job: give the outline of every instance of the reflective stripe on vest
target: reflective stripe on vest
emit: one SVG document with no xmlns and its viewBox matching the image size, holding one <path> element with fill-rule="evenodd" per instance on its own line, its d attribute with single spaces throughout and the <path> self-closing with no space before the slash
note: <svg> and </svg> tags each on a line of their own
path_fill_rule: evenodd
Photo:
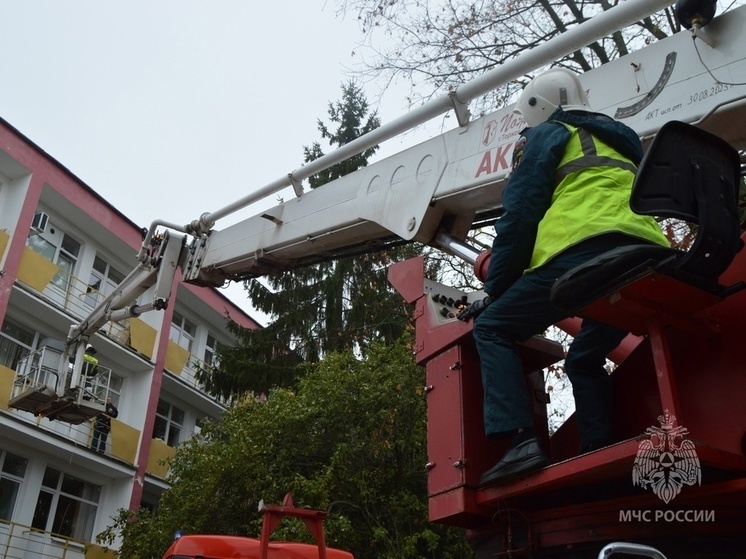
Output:
<svg viewBox="0 0 746 559">
<path fill-rule="evenodd" d="M 570 161 L 558 168 L 555 173 L 555 184 L 557 185 L 570 174 L 577 171 L 591 167 L 617 167 L 631 172 L 636 173 L 636 166 L 629 162 L 610 157 L 598 155 L 595 143 L 591 134 L 586 130 L 582 128 L 575 128 L 563 123 L 571 132 L 577 130 L 579 140 L 583 155 Z"/>
<path fill-rule="evenodd" d="M 585 239 L 606 233 L 619 233 L 665 246 L 668 242 L 653 217 L 636 215 L 629 206 L 629 200 L 636 173 L 635 165 L 612 147 L 583 129 L 555 121 L 565 126 L 572 134 L 565 148 L 565 153 L 555 172 L 557 179 L 550 206 L 539 223 L 529 269 L 539 267 L 567 248 Z"/>
</svg>

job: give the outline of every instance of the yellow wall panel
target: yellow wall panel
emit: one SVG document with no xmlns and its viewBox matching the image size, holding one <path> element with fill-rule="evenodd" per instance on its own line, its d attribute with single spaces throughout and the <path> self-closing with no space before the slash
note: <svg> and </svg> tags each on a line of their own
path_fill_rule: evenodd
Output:
<svg viewBox="0 0 746 559">
<path fill-rule="evenodd" d="M 111 451 L 113 455 L 131 464 L 135 463 L 138 445 L 140 437 L 140 431 L 116 419 L 111 419 Z"/>
<path fill-rule="evenodd" d="M 9 241 L 9 234 L 4 230 L 0 230 L 0 262 L 1 262 Z"/>
<path fill-rule="evenodd" d="M 163 479 L 166 475 L 169 467 L 167 461 L 175 455 L 176 449 L 167 445 L 165 442 L 159 439 L 153 439 L 151 445 L 148 459 L 147 472 Z"/>
<path fill-rule="evenodd" d="M 118 556 L 117 552 L 111 549 L 106 548 L 99 546 L 95 544 L 90 543 L 86 545 L 84 559 L 116 559 Z"/>
<path fill-rule="evenodd" d="M 190 356 L 190 352 L 171 340 L 169 340 L 166 357 L 165 368 L 172 373 L 180 376 Z"/>
<path fill-rule="evenodd" d="M 153 349 L 156 341 L 157 331 L 142 320 L 137 318 L 133 318 L 129 320 L 130 332 L 130 343 L 133 348 L 150 359 L 153 357 Z"/>
<path fill-rule="evenodd" d="M 0 408 L 5 409 L 9 409 L 8 403 L 12 394 L 13 383 L 15 376 L 15 372 L 7 367 L 0 365 Z"/>
<path fill-rule="evenodd" d="M 18 270 L 17 279 L 41 293 L 60 269 L 57 265 L 31 249 L 26 247 L 23 252 Z"/>
</svg>

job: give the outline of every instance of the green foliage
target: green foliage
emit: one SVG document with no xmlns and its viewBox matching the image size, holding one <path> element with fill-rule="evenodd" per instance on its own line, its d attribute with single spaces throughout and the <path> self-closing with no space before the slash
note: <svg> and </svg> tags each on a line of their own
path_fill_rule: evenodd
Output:
<svg viewBox="0 0 746 559">
<path fill-rule="evenodd" d="M 117 535 L 121 536 L 123 542 L 118 553 L 120 557 L 132 559 L 160 559 L 173 538 L 174 532 L 165 532 L 166 526 L 155 519 L 148 509 L 144 509 L 134 512 L 121 508 L 113 519 L 114 523 L 96 537 L 98 543 L 104 545 L 110 545 L 114 543 Z"/>
<path fill-rule="evenodd" d="M 320 120 L 316 121 L 322 138 L 327 139 L 330 145 L 340 147 L 379 127 L 380 123 L 376 113 L 369 114 L 369 107 L 363 91 L 353 82 L 348 82 L 342 89 L 342 99 L 335 103 L 329 103 L 328 114 L 330 121 L 338 125 L 337 129 L 333 132 Z M 313 189 L 343 176 L 367 165 L 369 159 L 378 150 L 378 146 L 374 146 L 309 178 L 309 185 Z M 304 162 L 308 163 L 315 160 L 324 155 L 320 144 L 316 142 L 310 147 L 304 147 Z"/>
<path fill-rule="evenodd" d="M 125 556 L 144 559 L 164 552 L 174 531 L 249 535 L 255 537 L 260 533 L 261 518 L 257 511 L 258 502 L 280 503 L 287 492 L 292 492 L 296 505 L 330 511 L 325 527 L 328 545 L 352 551 L 356 558 L 360 558 L 471 557 L 460 531 L 430 524 L 427 519 L 426 488 L 426 433 L 423 371 L 413 363 L 410 335 L 392 343 L 372 343 L 365 359 L 356 358 L 351 352 L 329 354 L 300 379 L 296 390 L 274 388 L 264 404 L 248 397 L 231 406 L 220 421 L 206 425 L 200 439 L 193 439 L 181 445 L 171 465 L 170 480 L 174 486 L 164 493 L 157 514 L 128 517 L 124 512 L 109 532 L 123 531 Z M 275 533 L 278 539 L 312 540 L 303 526 L 286 520 Z"/>
<path fill-rule="evenodd" d="M 267 328 L 281 339 L 289 340 L 289 350 L 308 361 L 316 361 L 325 353 L 355 348 L 364 353 L 367 345 L 376 340 L 392 340 L 402 335 L 409 318 L 410 310 L 407 304 L 387 281 L 387 266 L 393 262 L 415 256 L 420 250 L 412 245 L 385 251 L 327 262 L 292 271 L 281 276 L 267 279 L 268 287 L 256 280 L 249 281 L 246 286 L 250 298 L 258 309 L 273 316 L 274 320 Z"/>
<path fill-rule="evenodd" d="M 245 284 L 249 295 L 256 308 L 274 317 L 269 328 L 288 341 L 288 348 L 306 360 L 315 362 L 322 354 L 354 348 L 364 351 L 367 344 L 376 339 L 393 340 L 401 334 L 408 318 L 408 310 L 405 304 L 389 285 L 386 278 L 386 267 L 393 261 L 412 256 L 417 252 L 410 247 L 327 261 L 264 280 L 266 284 L 255 279 Z M 328 106 L 329 121 L 337 126 L 333 131 L 319 119 L 318 126 L 321 135 L 332 146 L 340 147 L 377 128 L 380 124 L 376 114 L 368 114 L 369 108 L 362 90 L 351 82 L 342 87 L 342 100 Z M 378 148 L 374 146 L 309 178 L 310 188 L 317 188 L 367 165 L 368 160 Z M 310 147 L 304 147 L 304 161 L 308 163 L 324 155 L 320 143 L 315 143 Z"/>
<path fill-rule="evenodd" d="M 266 394 L 273 387 L 292 387 L 303 372 L 303 358 L 297 352 L 289 348 L 282 329 L 276 323 L 261 329 L 247 329 L 227 318 L 227 328 L 237 343 L 233 346 L 218 345 L 217 352 L 219 366 L 200 367 L 196 373 L 197 380 L 201 382 L 207 392 L 215 396 L 226 398 L 247 393 Z"/>
<path fill-rule="evenodd" d="M 242 395 L 248 391 L 267 393 L 271 387 L 292 387 L 303 372 L 302 363 L 316 362 L 325 354 L 353 349 L 363 356 L 369 344 L 378 340 L 393 340 L 402 335 L 408 322 L 410 310 L 407 304 L 387 281 L 387 266 L 393 262 L 412 257 L 422 252 L 418 246 L 406 246 L 380 250 L 357 256 L 348 256 L 325 260 L 319 255 L 320 263 L 298 268 L 278 276 L 249 281 L 244 285 L 255 308 L 271 317 L 272 322 L 261 331 L 244 331 L 233 322 L 229 327 L 237 342 L 234 348 L 218 347 L 218 366 L 198 371 L 198 380 L 213 394 L 225 397 Z M 342 146 L 380 126 L 376 113 L 368 114 L 369 108 L 362 90 L 352 82 L 342 86 L 342 100 L 328 106 L 328 116 L 335 129 L 319 121 L 318 126 L 321 136 L 332 146 Z M 378 150 L 375 146 L 309 178 L 310 187 L 316 188 L 367 165 L 368 158 Z M 320 143 L 304 148 L 304 161 L 309 162 L 324 155 Z"/>
</svg>

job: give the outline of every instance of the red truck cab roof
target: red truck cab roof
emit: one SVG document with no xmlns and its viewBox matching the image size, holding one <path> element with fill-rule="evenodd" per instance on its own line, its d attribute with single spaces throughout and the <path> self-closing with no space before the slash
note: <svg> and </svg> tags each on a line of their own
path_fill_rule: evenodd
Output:
<svg viewBox="0 0 746 559">
<path fill-rule="evenodd" d="M 165 553 L 162 559 L 193 559 L 198 557 L 206 559 L 261 559 L 261 542 L 257 539 L 234 536 L 208 535 L 184 535 L 177 539 Z M 284 542 L 269 542 L 267 559 L 317 559 L 319 555 L 319 547 L 315 544 L 311 544 Z M 326 548 L 327 559 L 355 559 L 351 553 L 331 548 Z"/>
</svg>

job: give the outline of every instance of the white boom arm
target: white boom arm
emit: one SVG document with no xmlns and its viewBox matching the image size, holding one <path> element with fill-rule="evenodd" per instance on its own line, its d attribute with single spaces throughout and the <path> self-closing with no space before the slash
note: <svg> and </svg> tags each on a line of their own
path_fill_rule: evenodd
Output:
<svg viewBox="0 0 746 559">
<path fill-rule="evenodd" d="M 68 344 L 92 334 L 105 321 L 135 316 L 144 309 L 161 307 L 168 301 L 173 269 L 159 273 L 164 261 L 172 268 L 176 259 L 183 268 L 185 281 L 203 285 L 222 285 L 225 281 L 269 274 L 341 255 L 373 251 L 392 242 L 413 241 L 436 244 L 445 238 L 463 239 L 473 224 L 499 213 L 502 187 L 509 171 L 513 145 L 525 122 L 508 108 L 469 121 L 468 102 L 479 95 L 544 66 L 561 57 L 669 5 L 673 0 L 628 0 L 470 82 L 296 170 L 232 204 L 181 227 L 161 221 L 153 222 L 139 257 L 141 265 L 117 290 L 115 297 L 70 331 Z M 580 76 L 594 109 L 624 121 L 645 138 L 652 137 L 664 122 L 674 119 L 696 124 L 720 135 L 737 147 L 746 146 L 746 7 L 724 13 L 700 31 L 695 41 L 693 33 L 682 32 Z M 313 190 L 303 193 L 301 181 L 347 158 L 453 109 L 460 127 Z M 297 197 L 222 230 L 212 229 L 216 221 L 289 186 L 294 186 Z M 146 248 L 159 224 L 195 236 L 189 247 L 167 248 L 167 237 L 156 247 Z M 144 288 L 156 284 L 154 303 L 137 308 L 131 305 Z M 146 259 L 146 249 L 167 257 Z"/>
<path fill-rule="evenodd" d="M 66 367 L 68 356 L 74 356 L 74 363 L 69 381 L 70 386 L 75 387 L 80 385 L 85 347 L 89 337 L 109 321 L 117 321 L 137 316 L 151 310 L 161 310 L 167 307 L 173 282 L 185 244 L 185 236 L 172 236 L 167 230 L 162 236 L 152 237 L 153 225 L 145 240 L 138 256 L 139 264 L 117 287 L 114 291 L 102 300 L 81 323 L 71 325 L 68 335 L 67 343 L 63 356 L 61 367 Z M 155 285 L 150 304 L 139 305 L 135 304 L 137 297 Z"/>
<path fill-rule="evenodd" d="M 185 280 L 200 284 L 222 285 L 226 281 L 274 273 L 311 262 L 357 252 L 372 251 L 395 239 L 431 243 L 441 230 L 463 239 L 475 220 L 493 215 L 500 205 L 502 186 L 509 170 L 513 145 L 525 122 L 508 107 L 469 122 L 465 109 L 468 100 L 557 58 L 671 3 L 666 1 L 628 1 L 458 88 L 454 94 L 431 102 L 403 118 L 393 122 L 288 175 L 288 180 L 295 183 L 394 134 L 455 106 L 460 127 L 315 189 L 299 196 L 223 230 L 213 230 L 195 241 L 185 264 Z M 663 123 L 673 119 L 701 125 L 740 147 L 746 139 L 746 85 L 726 85 L 746 82 L 746 7 L 721 15 L 703 29 L 713 47 L 689 32 L 682 32 L 580 76 L 593 109 L 624 121 L 646 139 L 655 134 Z M 252 195 L 220 211 L 204 215 L 200 223 L 207 224 L 257 199 Z M 265 196 L 291 183 L 279 180 L 258 192 Z"/>
</svg>

